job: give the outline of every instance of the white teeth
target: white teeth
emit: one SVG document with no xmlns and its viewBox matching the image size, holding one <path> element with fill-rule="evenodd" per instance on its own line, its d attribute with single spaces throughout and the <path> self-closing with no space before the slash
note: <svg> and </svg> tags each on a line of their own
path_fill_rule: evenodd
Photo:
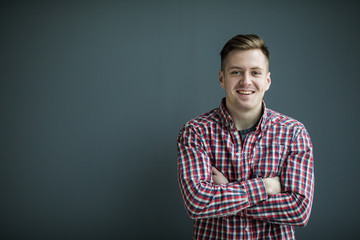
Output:
<svg viewBox="0 0 360 240">
<path fill-rule="evenodd" d="M 252 94 L 252 91 L 237 91 L 241 94 L 249 95 Z"/>
</svg>

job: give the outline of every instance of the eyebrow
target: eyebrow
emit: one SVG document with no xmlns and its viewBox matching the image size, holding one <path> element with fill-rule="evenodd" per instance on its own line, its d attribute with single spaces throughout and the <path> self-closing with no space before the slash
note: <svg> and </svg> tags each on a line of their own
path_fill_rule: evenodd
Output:
<svg viewBox="0 0 360 240">
<path fill-rule="evenodd" d="M 243 69 L 243 68 L 236 66 L 230 66 L 232 67 L 228 68 L 228 70 L 239 69 Z M 253 70 L 265 70 L 263 68 L 259 67 L 253 67 L 249 69 Z"/>
</svg>

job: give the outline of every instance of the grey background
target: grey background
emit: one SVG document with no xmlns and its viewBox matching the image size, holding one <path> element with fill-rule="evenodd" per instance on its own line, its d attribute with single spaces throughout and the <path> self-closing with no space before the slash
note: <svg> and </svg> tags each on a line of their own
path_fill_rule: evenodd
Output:
<svg viewBox="0 0 360 240">
<path fill-rule="evenodd" d="M 217 82 L 220 49 L 228 39 L 239 33 L 256 33 L 265 39 L 271 54 L 272 85 L 266 96 L 267 106 L 297 119 L 305 124 L 311 135 L 314 147 L 316 184 L 312 215 L 307 228 L 297 228 L 297 239 L 353 239 L 359 236 L 359 156 L 358 152 L 359 118 L 358 104 L 360 39 L 359 20 L 359 3 L 346 1 L 54 1 L 0 1 L 0 101 L 1 107 L 0 124 L 0 239 L 191 239 L 192 222 L 185 212 L 176 179 L 176 137 L 182 125 L 191 118 L 217 107 L 224 94 Z"/>
</svg>

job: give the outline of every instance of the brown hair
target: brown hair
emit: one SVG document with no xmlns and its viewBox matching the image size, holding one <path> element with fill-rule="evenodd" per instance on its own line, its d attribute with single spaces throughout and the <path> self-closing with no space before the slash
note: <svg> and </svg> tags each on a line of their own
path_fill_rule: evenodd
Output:
<svg viewBox="0 0 360 240">
<path fill-rule="evenodd" d="M 258 36 L 254 34 L 249 34 L 247 35 L 238 35 L 229 40 L 224 46 L 220 53 L 221 59 L 221 70 L 224 70 L 224 63 L 227 56 L 232 50 L 242 50 L 259 49 L 262 51 L 268 61 L 268 66 L 269 64 L 269 53 L 268 49 L 265 45 L 264 41 Z"/>
</svg>

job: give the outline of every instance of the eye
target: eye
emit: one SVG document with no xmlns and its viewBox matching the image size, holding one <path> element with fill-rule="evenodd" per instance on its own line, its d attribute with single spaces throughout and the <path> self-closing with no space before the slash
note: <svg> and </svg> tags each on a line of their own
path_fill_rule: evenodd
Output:
<svg viewBox="0 0 360 240">
<path fill-rule="evenodd" d="M 261 75 L 261 72 L 260 71 L 254 71 L 251 73 L 255 76 L 257 76 Z"/>
<path fill-rule="evenodd" d="M 237 75 L 241 74 L 241 71 L 232 71 L 231 74 L 233 75 Z"/>
</svg>

